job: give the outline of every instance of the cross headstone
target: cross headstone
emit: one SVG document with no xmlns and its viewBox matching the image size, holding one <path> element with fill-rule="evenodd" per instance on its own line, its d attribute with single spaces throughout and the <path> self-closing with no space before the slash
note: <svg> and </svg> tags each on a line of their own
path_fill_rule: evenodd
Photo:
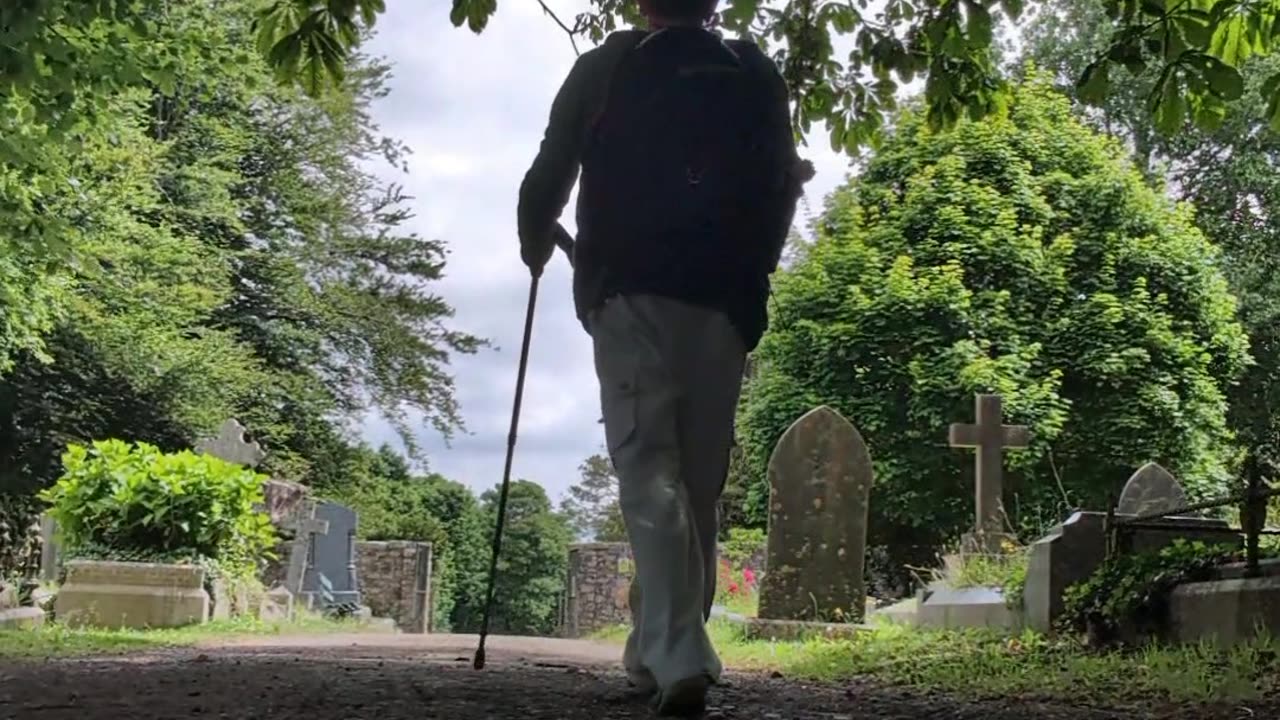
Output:
<svg viewBox="0 0 1280 720">
<path fill-rule="evenodd" d="M 257 442 L 250 442 L 245 439 L 246 430 L 236 419 L 228 419 L 222 425 L 217 437 L 203 441 L 196 446 L 195 450 L 200 453 L 207 454 L 228 462 L 252 468 L 257 466 L 265 458 L 265 453 Z"/>
<path fill-rule="evenodd" d="M 1136 471 L 1126 482 L 1118 502 L 1117 512 L 1122 514 L 1139 515 L 1176 510 L 1188 504 L 1186 493 L 1180 483 L 1167 469 L 1155 462 L 1148 462 Z"/>
<path fill-rule="evenodd" d="M 353 509 L 334 503 L 324 502 L 316 505 L 315 519 L 327 524 L 326 532 L 311 534 L 310 553 L 301 591 L 313 601 L 321 597 L 324 605 L 341 604 L 359 604 L 360 600 L 357 577 L 355 541 L 359 516 Z"/>
<path fill-rule="evenodd" d="M 758 617 L 771 620 L 861 621 L 865 613 L 866 595 L 864 572 L 869 498 L 874 476 L 869 451 L 857 429 L 834 410 L 822 405 L 798 419 L 780 438 L 770 459 L 767 472 L 771 488 L 768 528 L 766 568 L 761 587 Z"/>
<path fill-rule="evenodd" d="M 285 588 L 296 597 L 302 593 L 306 574 L 309 565 L 314 536 L 328 534 L 329 524 L 327 520 L 315 518 L 315 503 L 305 502 L 306 509 L 299 511 L 286 526 L 293 534 L 289 555 L 289 564 L 286 571 Z"/>
<path fill-rule="evenodd" d="M 1004 516 L 1002 507 L 1003 485 L 1003 450 L 1029 447 L 1030 432 L 1028 427 L 1003 424 L 1002 397 L 991 394 L 978 394 L 975 400 L 975 424 L 955 423 L 950 426 L 949 443 L 951 447 L 976 448 L 975 473 L 976 520 L 974 540 L 987 552 L 999 553 L 1004 533 Z"/>
</svg>

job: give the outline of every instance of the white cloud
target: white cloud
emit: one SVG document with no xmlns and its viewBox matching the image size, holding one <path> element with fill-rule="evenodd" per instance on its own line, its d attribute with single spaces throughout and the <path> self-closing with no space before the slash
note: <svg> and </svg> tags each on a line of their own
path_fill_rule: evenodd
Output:
<svg viewBox="0 0 1280 720">
<path fill-rule="evenodd" d="M 576 58 L 565 34 L 530 1 L 502 3 L 489 28 L 479 36 L 451 25 L 443 3 L 391 2 L 368 51 L 394 64 L 390 95 L 375 105 L 374 116 L 384 132 L 410 145 L 409 175 L 385 169 L 383 178 L 402 184 L 414 199 L 412 229 L 424 236 L 444 239 L 451 249 L 445 278 L 434 288 L 457 309 L 453 326 L 490 339 L 500 348 L 454 359 L 458 396 L 470 434 L 456 437 L 449 448 L 429 429 L 421 433 L 432 469 L 481 491 L 501 481 L 528 289 L 528 274 L 519 260 L 515 228 L 517 186 L 538 148 L 552 98 Z M 604 443 L 589 339 L 573 313 L 568 264 L 559 256 L 542 280 L 513 475 L 537 481 L 555 498 L 577 479 L 577 466 Z M 820 127 L 804 153 L 820 170 L 807 195 L 816 211 L 822 197 L 842 181 L 848 162 L 831 150 Z M 388 441 L 394 435 L 385 422 L 372 418 L 363 431 L 372 442 Z M 586 0 L 560 0 L 547 3 L 566 19 L 586 8 Z M 572 199 L 562 221 L 572 230 Z"/>
</svg>

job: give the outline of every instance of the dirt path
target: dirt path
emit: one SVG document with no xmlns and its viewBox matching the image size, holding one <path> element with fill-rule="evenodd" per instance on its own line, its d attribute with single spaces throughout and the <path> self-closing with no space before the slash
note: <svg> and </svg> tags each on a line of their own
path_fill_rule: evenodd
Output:
<svg viewBox="0 0 1280 720">
<path fill-rule="evenodd" d="M 475 638 L 454 636 L 324 636 L 240 639 L 212 646 L 119 657 L 0 663 L 0 719 L 29 720 L 149 720 L 191 718 L 286 720 L 466 720 L 605 720 L 652 717 L 643 701 L 632 695 L 616 666 L 617 648 L 585 642 L 533 639 L 496 638 L 491 641 L 486 671 L 476 672 L 470 666 Z M 779 720 L 1008 720 L 1027 718 L 1050 720 L 1126 720 L 1154 717 L 1194 720 L 1269 717 L 1266 710 L 1247 712 L 1223 708 L 1093 708 L 1083 704 L 1043 704 L 1006 700 L 974 703 L 873 685 L 817 686 L 782 679 L 730 673 L 727 686 L 713 690 L 709 718 Z"/>
</svg>

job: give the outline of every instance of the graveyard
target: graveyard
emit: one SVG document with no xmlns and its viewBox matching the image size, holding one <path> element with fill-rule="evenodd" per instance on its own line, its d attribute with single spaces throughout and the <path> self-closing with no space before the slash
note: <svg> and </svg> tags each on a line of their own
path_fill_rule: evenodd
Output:
<svg viewBox="0 0 1280 720">
<path fill-rule="evenodd" d="M 595 339 L 574 300 L 581 257 L 555 249 L 543 272 L 524 253 L 526 170 L 566 111 L 557 88 L 610 33 L 641 21 L 635 0 L 213 0 L 102 2 L 0 2 L 0 630 L 0 720 L 466 718 L 588 720 L 651 717 L 647 700 L 619 668 L 637 585 L 614 452 L 621 430 L 604 431 Z M 1280 717 L 1280 54 L 1276 2 L 1113 3 L 1102 0 L 719 0 L 704 29 L 756 42 L 778 66 L 798 155 L 813 166 L 773 270 L 750 279 L 764 333 L 746 352 L 724 476 L 656 473 L 651 482 L 719 482 L 717 572 L 706 626 L 727 673 L 711 694 L 707 720 L 1018 720 L 1257 720 Z M 578 234 L 569 190 L 559 191 L 566 233 Z M 487 630 L 488 664 L 473 655 Z"/>
</svg>

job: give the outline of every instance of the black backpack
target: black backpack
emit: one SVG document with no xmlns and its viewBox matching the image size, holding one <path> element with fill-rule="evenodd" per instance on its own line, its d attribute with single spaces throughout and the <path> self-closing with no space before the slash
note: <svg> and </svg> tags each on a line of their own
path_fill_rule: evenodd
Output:
<svg viewBox="0 0 1280 720">
<path fill-rule="evenodd" d="M 768 239 L 761 237 L 761 217 L 786 169 L 773 166 L 778 155 L 768 122 L 770 95 L 757 61 L 769 61 L 746 41 L 726 42 L 710 31 L 690 28 L 671 28 L 646 35 L 617 62 L 603 107 L 592 127 L 583 156 L 578 225 L 600 263 L 632 276 L 645 275 L 665 283 L 698 282 L 706 273 L 734 271 L 734 264 L 753 274 Z"/>
</svg>

